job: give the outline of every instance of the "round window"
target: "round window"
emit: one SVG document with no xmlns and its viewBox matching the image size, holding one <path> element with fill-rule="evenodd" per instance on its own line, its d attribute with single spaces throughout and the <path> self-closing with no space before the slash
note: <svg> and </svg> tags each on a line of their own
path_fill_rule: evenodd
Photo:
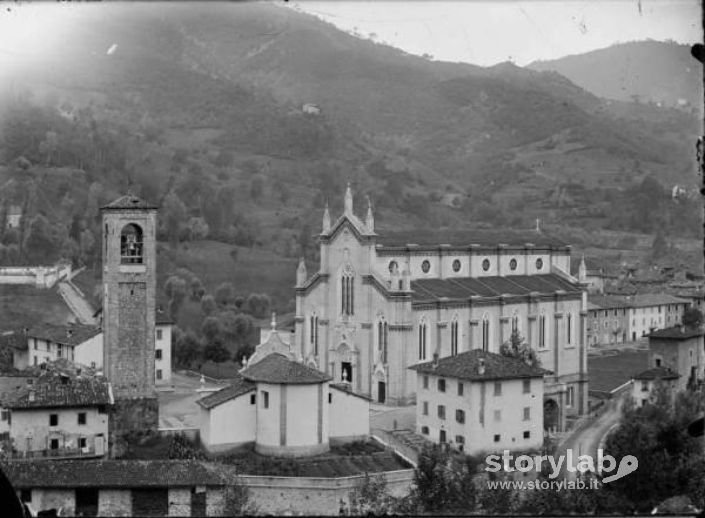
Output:
<svg viewBox="0 0 705 518">
<path fill-rule="evenodd" d="M 456 272 L 460 271 L 461 267 L 461 263 L 460 260 L 457 259 L 453 261 L 452 266 L 454 272 Z"/>
<path fill-rule="evenodd" d="M 490 266 L 490 262 L 489 259 L 484 259 L 482 263 L 482 267 L 484 271 L 485 271 L 489 270 Z"/>
<path fill-rule="evenodd" d="M 398 264 L 396 261 L 392 260 L 389 264 L 389 272 L 391 273 L 398 270 Z"/>
<path fill-rule="evenodd" d="M 509 265 L 511 270 L 513 271 L 516 270 L 517 266 L 517 260 L 513 258 L 510 261 Z"/>
<path fill-rule="evenodd" d="M 428 273 L 430 269 L 430 263 L 428 260 L 424 260 L 422 263 L 422 270 L 424 273 Z"/>
<path fill-rule="evenodd" d="M 540 258 L 539 257 L 536 261 L 536 268 L 537 270 L 541 270 L 543 267 L 543 260 Z"/>
</svg>

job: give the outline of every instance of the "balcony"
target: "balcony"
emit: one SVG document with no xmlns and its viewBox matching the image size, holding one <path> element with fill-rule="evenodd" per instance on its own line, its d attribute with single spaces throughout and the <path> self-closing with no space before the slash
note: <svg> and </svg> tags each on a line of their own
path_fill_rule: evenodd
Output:
<svg viewBox="0 0 705 518">
<path fill-rule="evenodd" d="M 87 458 L 97 458 L 105 456 L 105 452 L 97 452 L 95 447 L 86 447 L 82 448 L 65 448 L 49 449 L 26 451 L 13 451 L 9 454 L 11 459 L 40 460 L 55 460 L 64 459 Z"/>
</svg>

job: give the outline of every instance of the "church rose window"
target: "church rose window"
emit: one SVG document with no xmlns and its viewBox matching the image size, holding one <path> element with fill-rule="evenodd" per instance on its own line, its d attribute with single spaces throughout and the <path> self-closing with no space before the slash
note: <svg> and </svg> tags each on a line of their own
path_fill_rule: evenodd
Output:
<svg viewBox="0 0 705 518">
<path fill-rule="evenodd" d="M 511 259 L 509 264 L 510 268 L 512 271 L 516 270 L 517 266 L 517 262 L 515 258 Z"/>
<path fill-rule="evenodd" d="M 396 261 L 392 260 L 389 264 L 389 272 L 392 273 L 396 270 L 398 270 L 398 264 Z"/>
<path fill-rule="evenodd" d="M 490 262 L 489 259 L 484 259 L 482 263 L 482 267 L 484 271 L 485 271 L 489 270 L 490 266 Z"/>
<path fill-rule="evenodd" d="M 452 267 L 454 272 L 456 272 L 460 271 L 461 267 L 461 263 L 460 260 L 457 259 L 453 261 Z"/>
<path fill-rule="evenodd" d="M 430 269 L 430 263 L 428 260 L 424 260 L 422 264 L 422 270 L 424 273 L 428 273 Z"/>
<path fill-rule="evenodd" d="M 536 261 L 536 268 L 537 270 L 541 270 L 543 267 L 543 260 L 540 258 L 539 257 Z"/>
</svg>

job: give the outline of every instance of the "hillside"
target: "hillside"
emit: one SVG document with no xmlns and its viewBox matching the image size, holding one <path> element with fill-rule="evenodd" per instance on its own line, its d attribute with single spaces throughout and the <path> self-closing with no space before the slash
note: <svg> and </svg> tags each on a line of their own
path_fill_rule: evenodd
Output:
<svg viewBox="0 0 705 518">
<path fill-rule="evenodd" d="M 660 104 L 668 107 L 699 108 L 703 101 L 703 77 L 702 66 L 691 55 L 690 46 L 672 42 L 640 41 L 620 44 L 579 55 L 568 56 L 554 60 L 533 62 L 526 67 L 538 71 L 554 71 L 564 76 L 577 85 L 597 96 L 615 100 Z"/>
</svg>

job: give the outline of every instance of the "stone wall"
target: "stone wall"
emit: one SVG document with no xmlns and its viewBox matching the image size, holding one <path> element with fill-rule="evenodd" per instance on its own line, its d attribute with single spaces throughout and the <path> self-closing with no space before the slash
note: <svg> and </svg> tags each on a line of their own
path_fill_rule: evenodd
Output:
<svg viewBox="0 0 705 518">
<path fill-rule="evenodd" d="M 98 516 L 130 516 L 132 511 L 131 492 L 129 489 L 101 489 L 99 493 Z"/>
<path fill-rule="evenodd" d="M 31 285 L 40 288 L 51 288 L 60 280 L 67 277 L 71 274 L 71 265 L 64 265 L 60 264 L 55 266 L 17 267 L 4 267 L 0 268 L 0 284 Z"/>
<path fill-rule="evenodd" d="M 125 447 L 124 441 L 126 435 L 135 434 L 158 433 L 159 405 L 157 396 L 150 398 L 115 399 L 115 404 L 110 408 L 109 427 L 110 456 L 114 458 L 122 454 Z"/>
</svg>

